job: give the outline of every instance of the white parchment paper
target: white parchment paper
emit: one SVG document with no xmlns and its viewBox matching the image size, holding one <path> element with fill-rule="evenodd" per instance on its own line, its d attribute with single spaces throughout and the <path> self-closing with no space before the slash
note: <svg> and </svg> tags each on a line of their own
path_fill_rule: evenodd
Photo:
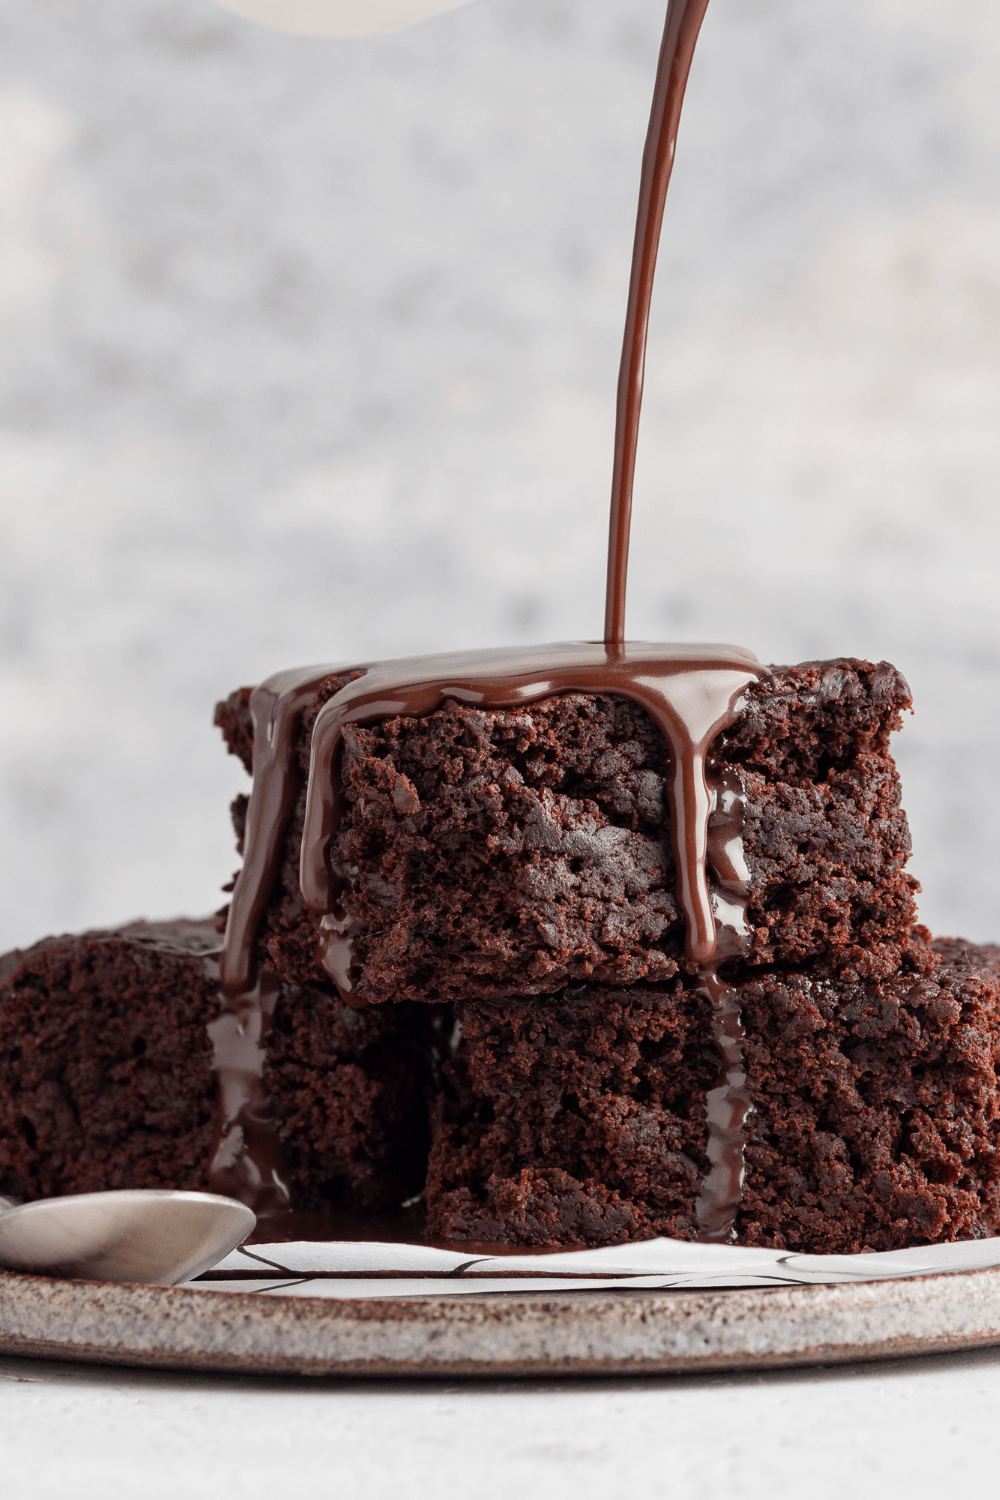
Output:
<svg viewBox="0 0 1000 1500">
<path fill-rule="evenodd" d="M 378 1242 L 291 1242 L 238 1248 L 193 1286 L 212 1290 L 342 1297 L 453 1295 L 499 1291 L 606 1289 L 625 1285 L 638 1289 L 713 1289 L 874 1281 L 1000 1267 L 1000 1237 L 877 1253 L 821 1256 L 733 1246 L 700 1245 L 660 1238 L 633 1245 L 546 1254 L 483 1256 L 419 1245 Z"/>
</svg>

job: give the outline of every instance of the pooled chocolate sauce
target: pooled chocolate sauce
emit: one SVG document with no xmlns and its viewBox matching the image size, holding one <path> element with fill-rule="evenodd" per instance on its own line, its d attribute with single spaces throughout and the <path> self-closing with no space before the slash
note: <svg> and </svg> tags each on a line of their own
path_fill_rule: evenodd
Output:
<svg viewBox="0 0 1000 1500">
<path fill-rule="evenodd" d="M 340 901 L 355 873 L 337 861 L 337 835 L 341 814 L 340 755 L 345 726 L 431 714 L 448 699 L 487 709 L 507 709 L 572 692 L 626 696 L 643 707 L 661 729 L 670 749 L 669 809 L 679 904 L 686 923 L 686 956 L 699 966 L 701 994 L 709 1001 L 724 1074 L 707 1099 L 709 1170 L 695 1206 L 700 1240 L 729 1240 L 742 1193 L 744 1126 L 749 1107 L 742 1057 L 742 1029 L 735 991 L 720 978 L 720 967 L 743 950 L 748 877 L 742 854 L 742 789 L 708 772 L 712 740 L 737 718 L 746 689 L 764 673 L 751 653 L 737 647 L 625 643 L 625 599 L 631 508 L 648 320 L 664 202 L 673 163 L 682 102 L 697 36 L 709 0 L 669 0 L 642 171 L 639 208 L 618 395 L 604 640 L 291 671 L 271 678 L 252 693 L 254 784 L 246 822 L 244 866 L 234 889 L 221 968 L 224 1010 L 211 1029 L 222 1100 L 210 1182 L 263 1211 L 287 1205 L 279 1142 L 263 1088 L 264 1040 L 274 1003 L 275 983 L 255 962 L 260 926 L 278 881 L 283 845 L 300 786 L 294 750 L 302 715 L 330 676 L 352 677 L 322 707 L 313 728 L 300 871 L 302 899 L 317 919 L 319 959 L 346 1004 L 356 1004 L 352 930 Z"/>
</svg>

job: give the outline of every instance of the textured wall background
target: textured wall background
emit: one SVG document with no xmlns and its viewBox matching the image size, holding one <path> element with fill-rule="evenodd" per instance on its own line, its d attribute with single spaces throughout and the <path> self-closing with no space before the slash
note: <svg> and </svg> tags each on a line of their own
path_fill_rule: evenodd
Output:
<svg viewBox="0 0 1000 1500">
<path fill-rule="evenodd" d="M 599 634 L 614 390 L 640 158 L 663 0 L 486 0 L 386 40 L 336 44 L 272 35 L 196 0 L 0 0 L 0 841 L 0 948 L 63 928 L 212 908 L 235 862 L 224 806 L 245 780 L 210 728 L 213 701 L 234 686 L 298 662 Z M 912 681 L 919 713 L 898 741 L 926 917 L 937 929 L 1000 937 L 992 857 L 1000 832 L 994 781 L 1000 720 L 1000 421 L 1000 12 L 985 0 L 713 0 L 693 76 L 663 248 L 642 446 L 630 610 L 632 636 L 739 640 L 773 661 L 846 653 L 895 659 Z"/>
</svg>

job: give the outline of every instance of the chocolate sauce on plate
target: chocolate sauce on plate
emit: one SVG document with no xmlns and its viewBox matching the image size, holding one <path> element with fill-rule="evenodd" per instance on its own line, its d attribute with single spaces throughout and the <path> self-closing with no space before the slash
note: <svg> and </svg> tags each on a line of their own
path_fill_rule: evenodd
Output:
<svg viewBox="0 0 1000 1500">
<path fill-rule="evenodd" d="M 331 676 L 350 678 L 321 708 L 313 729 L 300 872 L 302 899 L 317 919 L 319 959 L 346 1004 L 358 1004 L 351 925 L 340 901 L 355 874 L 336 860 L 341 804 L 340 765 L 343 734 L 348 725 L 429 715 L 449 700 L 487 709 L 507 709 L 572 692 L 621 695 L 644 707 L 662 731 L 670 751 L 669 805 L 678 899 L 686 924 L 685 955 L 698 967 L 700 991 L 710 1004 L 723 1071 L 707 1100 L 709 1167 L 695 1208 L 700 1240 L 729 1241 L 742 1194 L 745 1120 L 750 1109 L 742 1051 L 742 1027 L 736 993 L 720 976 L 720 966 L 739 956 L 744 945 L 748 876 L 742 854 L 742 791 L 733 774 L 720 778 L 709 767 L 711 741 L 738 717 L 746 689 L 765 672 L 752 654 L 739 647 L 629 643 L 623 638 L 631 508 L 649 312 L 665 198 L 674 159 L 680 112 L 695 45 L 708 0 L 669 0 L 642 170 L 638 217 L 619 383 L 603 643 L 573 643 L 305 669 L 277 674 L 251 695 L 254 785 L 247 816 L 244 866 L 234 888 L 221 967 L 224 1010 L 211 1029 L 220 1083 L 220 1118 L 210 1177 L 213 1188 L 239 1196 L 261 1211 L 288 1206 L 279 1142 L 262 1084 L 266 1034 L 276 994 L 276 981 L 256 964 L 257 941 L 267 906 L 276 888 L 285 837 L 301 784 L 294 753 L 301 717 Z"/>
</svg>

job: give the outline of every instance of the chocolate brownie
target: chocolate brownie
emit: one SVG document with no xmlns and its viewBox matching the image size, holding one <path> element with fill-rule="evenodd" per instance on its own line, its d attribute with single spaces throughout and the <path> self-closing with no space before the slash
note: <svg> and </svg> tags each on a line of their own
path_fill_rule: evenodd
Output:
<svg viewBox="0 0 1000 1500">
<path fill-rule="evenodd" d="M 15 952 L 0 960 L 0 1190 L 20 1199 L 121 1187 L 203 1187 L 215 1121 L 215 1083 L 206 1023 L 218 1006 L 213 985 L 205 972 L 205 957 L 219 942 L 212 923 L 177 923 L 123 932 L 49 938 L 22 953 Z"/>
<path fill-rule="evenodd" d="M 993 953 L 962 943 L 963 952 L 944 957 L 929 952 L 913 969 L 888 979 L 842 984 L 803 973 L 777 973 L 739 986 L 752 1105 L 746 1150 L 747 1178 L 736 1230 L 742 1242 L 821 1252 L 881 1250 L 942 1240 L 980 1238 L 1000 1233 L 1000 1089 L 1000 977 Z"/>
<path fill-rule="evenodd" d="M 449 1008 L 404 1004 L 359 1012 L 346 1006 L 324 989 L 284 986 L 267 1041 L 268 1062 L 264 1082 L 275 1112 L 282 1157 L 294 1209 L 320 1211 L 338 1207 L 358 1212 L 393 1209 L 422 1191 L 431 1134 L 431 1114 L 438 1085 L 440 1057 L 453 1027 Z"/>
<path fill-rule="evenodd" d="M 875 1250 L 1000 1233 L 1000 1091 L 1000 979 L 995 950 L 950 942 L 943 957 L 917 941 L 895 975 L 847 980 L 796 968 L 748 975 L 734 984 L 740 999 L 752 1111 L 748 1119 L 745 1184 L 735 1229 L 739 1243 L 813 1252 Z M 467 1001 L 458 1007 L 463 1041 L 448 1065 L 425 1189 L 431 1230 L 448 1240 L 506 1240 L 525 1245 L 618 1244 L 659 1234 L 690 1240 L 697 1232 L 695 1209 L 706 1167 L 706 1095 L 719 1076 L 708 1001 L 690 980 L 679 977 L 668 984 L 627 987 L 575 986 L 545 1000 Z"/>
<path fill-rule="evenodd" d="M 702 1238 L 725 1006 L 737 1017 L 745 1106 L 734 1161 L 746 1171 L 729 1218 L 739 1242 L 815 1251 L 873 1249 L 1000 1232 L 995 1143 L 999 1117 L 1000 950 L 947 939 L 933 945 L 915 925 L 907 827 L 888 741 L 910 699 L 895 668 L 843 661 L 772 669 L 749 685 L 739 712 L 712 744 L 708 860 L 746 860 L 747 922 L 740 944 L 706 967 L 686 957 L 665 790 L 670 764 L 662 734 L 641 706 L 620 695 L 571 692 L 508 710 L 450 701 L 428 713 L 347 726 L 336 862 L 353 873 L 343 898 L 358 956 L 355 991 L 346 1003 L 316 959 L 319 919 L 305 910 L 297 879 L 312 727 L 323 704 L 356 672 L 327 677 L 306 705 L 293 747 L 300 783 L 281 852 L 279 877 L 255 952 L 270 1000 L 220 996 L 218 922 L 150 924 L 49 940 L 0 961 L 0 1191 L 26 1197 L 117 1186 L 215 1186 L 221 1139 L 241 1158 L 239 1115 L 221 1137 L 215 1068 L 244 1001 L 263 1025 L 262 1095 L 277 1162 L 296 1209 L 382 1212 L 423 1191 L 432 1236 L 542 1246 L 622 1243 L 655 1235 Z M 237 693 L 216 711 L 230 748 L 251 765 L 249 691 Z M 247 798 L 232 809 L 241 841 Z"/>
<path fill-rule="evenodd" d="M 665 791 L 668 757 L 664 739 L 646 712 L 627 698 L 572 693 L 513 710 L 482 710 L 451 702 L 422 718 L 394 718 L 345 729 L 342 780 L 345 806 L 336 847 L 336 863 L 355 872 L 342 902 L 353 932 L 356 996 L 360 1001 L 444 1000 L 554 994 L 575 981 L 630 986 L 641 980 L 664 982 L 694 967 L 684 956 L 684 922 L 677 902 Z M 911 699 L 904 678 L 890 665 L 843 660 L 774 669 L 747 690 L 742 714 L 715 742 L 710 773 L 742 802 L 743 846 L 750 877 L 748 963 L 815 965 L 816 972 L 860 979 L 895 973 L 906 950 L 914 914 L 915 881 L 904 871 L 911 845 L 889 741 Z M 302 719 L 296 749 L 302 788 L 286 839 L 279 883 L 263 921 L 262 944 L 276 970 L 287 982 L 328 982 L 316 956 L 318 920 L 303 908 L 298 867 L 312 726 L 318 708 L 357 673 L 328 678 Z M 230 748 L 250 770 L 253 733 L 246 688 L 218 706 L 217 719 Z M 240 835 L 246 800 L 233 805 Z"/>
<path fill-rule="evenodd" d="M 114 931 L 53 938 L 0 959 L 0 1193 L 26 1198 L 123 1187 L 206 1188 L 218 1113 L 209 1026 L 219 1014 L 218 951 L 221 940 L 214 919 L 196 922 L 139 923 Z M 422 1186 L 429 1139 L 428 1105 L 437 1045 L 434 1013 L 426 1007 L 400 1006 L 358 1014 L 325 991 L 285 988 L 279 998 L 268 1043 L 265 1081 L 297 1206 L 367 1210 L 395 1205 Z"/>
<path fill-rule="evenodd" d="M 554 996 L 463 1002 L 457 1008 L 462 1037 L 454 1059 L 446 1063 L 425 1192 L 431 1232 L 446 1240 L 508 1241 L 528 1245 L 622 1243 L 659 1234 L 688 1239 L 696 1235 L 693 1211 L 701 1178 L 708 1169 L 705 1100 L 720 1071 L 708 1003 L 678 977 L 669 982 L 618 988 L 596 985 L 573 986 Z"/>
</svg>

